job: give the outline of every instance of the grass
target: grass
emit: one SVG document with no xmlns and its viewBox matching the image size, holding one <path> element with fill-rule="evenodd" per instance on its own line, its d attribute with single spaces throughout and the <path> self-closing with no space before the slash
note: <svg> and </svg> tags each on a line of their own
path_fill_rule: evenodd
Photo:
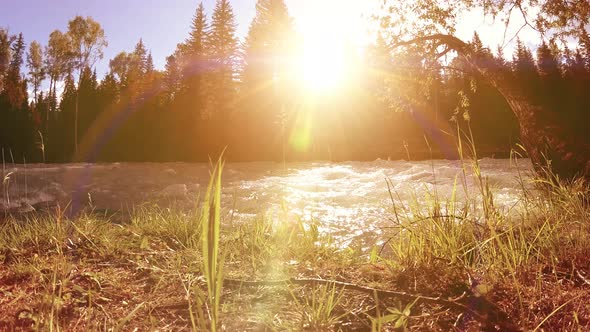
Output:
<svg viewBox="0 0 590 332">
<path fill-rule="evenodd" d="M 466 158 L 463 163 L 465 174 L 475 174 L 477 186 L 469 189 L 460 177 L 448 198 L 434 190 L 430 193 L 426 204 L 416 201 L 402 204 L 390 185 L 391 208 L 396 217 L 371 252 L 336 247 L 330 236 L 318 232 L 317 221 L 288 220 L 285 214 L 275 219 L 262 215 L 247 221 L 225 220 L 220 200 L 223 163 L 219 162 L 212 172 L 211 181 L 197 210 L 189 213 L 171 209 L 141 208 L 119 221 L 88 212 L 73 220 L 66 219 L 62 213 L 0 220 L 0 330 L 70 331 L 75 330 L 117 331 L 147 330 L 242 331 L 295 331 L 490 330 L 507 329 L 580 331 L 590 329 L 590 260 L 590 227 L 589 188 L 580 182 L 566 184 L 540 181 L 533 190 L 521 177 L 523 188 L 519 212 L 510 215 L 494 207 L 494 195 L 477 163 Z M 344 282 L 375 288 L 372 294 L 328 282 L 296 282 L 304 278 Z M 410 294 L 414 300 L 386 296 L 378 290 L 392 290 Z M 423 301 L 421 297 L 439 298 L 445 301 Z M 285 283 L 266 283 L 280 280 Z"/>
</svg>

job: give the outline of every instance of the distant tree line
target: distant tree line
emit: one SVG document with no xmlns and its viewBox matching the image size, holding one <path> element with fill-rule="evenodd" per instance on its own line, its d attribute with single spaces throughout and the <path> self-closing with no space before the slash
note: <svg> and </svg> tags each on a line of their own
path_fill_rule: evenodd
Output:
<svg viewBox="0 0 590 332">
<path fill-rule="evenodd" d="M 429 64 L 411 53 L 393 55 L 382 37 L 378 37 L 359 61 L 362 65 L 355 82 L 337 94 L 308 98 L 300 85 L 294 83 L 293 66 L 288 60 L 297 47 L 298 36 L 283 0 L 258 0 L 256 14 L 243 43 L 236 35 L 235 17 L 229 0 L 218 0 L 210 19 L 201 3 L 196 10 L 189 35 L 166 60 L 165 70 L 156 70 L 148 46 L 140 39 L 133 50 L 122 52 L 109 61 L 109 72 L 99 80 L 94 67 L 107 43 L 101 25 L 90 18 L 77 17 L 70 21 L 66 32 L 53 31 L 45 47 L 33 40 L 27 49 L 23 34 L 13 35 L 5 29 L 0 29 L 0 144 L 6 161 L 24 162 L 109 161 L 205 161 L 227 148 L 226 157 L 238 161 L 266 160 L 347 159 L 457 157 L 453 137 L 466 131 L 466 121 L 484 155 L 505 155 L 518 141 L 518 123 L 503 97 L 493 87 L 461 70 L 464 66 L 460 59 L 449 60 L 448 68 L 426 78 Z M 550 43 L 541 43 L 535 54 L 519 40 L 511 60 L 498 51 L 494 58 L 510 66 L 515 81 L 527 87 L 529 95 L 572 123 L 581 132 L 588 130 L 590 101 L 585 95 L 590 79 L 590 37 L 586 36 L 575 50 L 561 49 Z M 481 52 L 490 52 L 475 34 L 470 44 Z"/>
</svg>

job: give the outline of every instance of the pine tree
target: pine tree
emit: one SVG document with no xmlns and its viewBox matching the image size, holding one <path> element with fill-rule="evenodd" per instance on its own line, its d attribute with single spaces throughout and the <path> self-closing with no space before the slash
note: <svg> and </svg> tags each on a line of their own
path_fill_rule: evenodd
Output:
<svg viewBox="0 0 590 332">
<path fill-rule="evenodd" d="M 60 102 L 59 107 L 60 111 L 64 113 L 73 113 L 73 106 L 75 102 L 75 96 L 77 92 L 75 81 L 72 73 L 68 73 L 64 80 L 64 88 L 62 93 Z"/>
<path fill-rule="evenodd" d="M 579 49 L 582 56 L 585 60 L 585 65 L 589 70 L 590 68 L 590 35 L 586 29 L 585 27 L 581 27 L 580 30 L 580 35 L 578 40 L 580 47 Z"/>
<path fill-rule="evenodd" d="M 540 91 L 540 101 L 550 109 L 557 111 L 565 95 L 564 86 L 562 80 L 561 64 L 559 63 L 557 54 L 555 54 L 556 47 L 552 48 L 544 42 L 537 48 L 537 64 L 540 82 L 539 93 Z"/>
<path fill-rule="evenodd" d="M 392 65 L 391 52 L 381 32 L 379 32 L 375 41 L 374 44 L 368 46 L 367 51 L 367 68 L 371 68 L 363 74 L 367 77 L 368 89 L 375 95 L 379 94 L 384 96 L 387 94 L 385 90 L 389 87 L 387 83 L 389 74 L 392 70 Z M 379 98 L 383 108 L 387 107 L 386 98 Z"/>
<path fill-rule="evenodd" d="M 10 62 L 11 54 L 11 46 L 15 38 L 15 37 L 10 35 L 8 31 L 0 27 L 0 92 L 2 92 L 4 88 L 5 75 L 8 69 Z"/>
<path fill-rule="evenodd" d="M 78 71 L 78 91 L 81 83 L 82 75 L 83 70 L 87 67 L 92 68 L 96 61 L 103 57 L 103 50 L 108 44 L 105 37 L 103 29 L 98 22 L 89 17 L 84 18 L 80 16 L 77 16 L 68 22 L 68 35 L 71 41 L 72 50 L 75 60 L 75 66 Z M 74 129 L 74 149 L 77 154 L 78 148 L 78 127 L 79 93 L 76 94 Z"/>
<path fill-rule="evenodd" d="M 511 68 L 513 72 L 516 77 L 523 77 L 532 72 L 537 72 L 535 67 L 536 67 L 534 59 L 530 50 L 523 42 L 519 37 L 516 41 L 516 46 L 512 55 L 512 61 L 510 62 Z"/>
<path fill-rule="evenodd" d="M 209 46 L 211 63 L 212 67 L 211 72 L 211 102 L 210 109 L 217 113 L 212 116 L 218 116 L 227 120 L 229 113 L 231 104 L 235 99 L 236 90 L 235 79 L 238 49 L 238 41 L 236 35 L 236 25 L 232 7 L 229 0 L 218 0 L 213 13 Z"/>
<path fill-rule="evenodd" d="M 152 54 L 150 51 L 146 59 L 145 68 L 147 74 L 153 73 L 155 69 L 153 59 Z"/>
<path fill-rule="evenodd" d="M 204 6 L 202 2 L 198 6 L 191 25 L 191 30 L 189 38 L 186 42 L 188 48 L 188 52 L 187 52 L 190 57 L 199 58 L 205 54 L 205 50 L 209 36 L 210 32 L 210 28 L 208 24 Z"/>
<path fill-rule="evenodd" d="M 136 45 L 134 50 L 129 56 L 129 61 L 128 82 L 130 86 L 130 97 L 133 101 L 144 92 L 146 88 L 145 79 L 146 74 L 147 70 L 147 66 L 148 52 L 141 38 Z"/>
<path fill-rule="evenodd" d="M 489 55 L 491 54 L 490 50 L 486 47 L 484 47 L 480 37 L 478 33 L 474 32 L 472 39 L 470 43 L 476 53 L 477 54 L 481 56 L 482 55 Z"/>
<path fill-rule="evenodd" d="M 25 44 L 22 33 L 17 36 L 10 35 L 4 30 L 0 30 L 0 56 L 5 57 L 0 60 L 3 74 L 0 78 L 2 89 L 0 92 L 0 147 L 11 150 L 16 161 L 20 161 L 23 156 L 30 155 L 32 149 L 32 141 L 31 137 L 34 132 L 33 118 L 28 110 L 27 82 L 21 72 L 22 66 L 24 62 Z"/>
<path fill-rule="evenodd" d="M 104 110 L 111 105 L 118 102 L 120 95 L 120 87 L 118 82 L 113 73 L 107 73 L 100 83 L 98 90 L 99 99 L 101 107 L 100 108 Z"/>
<path fill-rule="evenodd" d="M 565 86 L 566 95 L 565 99 L 566 109 L 572 110 L 572 120 L 574 128 L 581 134 L 587 133 L 590 129 L 590 101 L 587 97 L 587 88 L 590 83 L 590 72 L 586 66 L 586 60 L 583 55 L 583 49 L 579 48 L 573 52 L 566 48 L 565 55 L 564 75 L 563 82 Z"/>
<path fill-rule="evenodd" d="M 249 130 L 247 141 L 254 145 L 260 145 L 263 140 L 275 142 L 276 146 L 267 146 L 269 150 L 263 152 L 267 158 L 278 151 L 283 151 L 287 135 L 287 130 L 293 126 L 289 119 L 296 119 L 287 111 L 296 109 L 288 106 L 293 99 L 287 91 L 293 78 L 293 64 L 290 60 L 296 48 L 293 21 L 283 0 L 258 0 L 256 6 L 256 14 L 249 28 L 244 47 L 243 70 L 241 76 L 242 111 L 239 115 L 240 123 L 244 123 Z M 244 150 L 251 150 L 251 147 L 245 147 Z"/>
<path fill-rule="evenodd" d="M 9 104 L 16 109 L 22 109 L 26 108 L 27 100 L 27 95 L 26 82 L 24 78 L 21 74 L 21 68 L 24 62 L 25 42 L 22 33 L 20 33 L 11 48 L 12 53 L 10 64 L 9 64 L 6 76 L 6 83 L 5 92 L 7 96 Z"/>
<path fill-rule="evenodd" d="M 186 57 L 186 67 L 183 71 L 183 75 L 186 81 L 188 95 L 190 96 L 191 102 L 190 108 L 192 113 L 197 115 L 195 119 L 199 117 L 206 117 L 205 109 L 207 93 L 207 88 L 206 84 L 208 73 L 211 68 L 208 62 L 207 48 L 210 41 L 210 28 L 208 24 L 204 6 L 201 1 L 196 11 L 192 24 L 189 38 L 185 44 L 184 56 Z"/>
<path fill-rule="evenodd" d="M 40 117 L 36 121 L 38 130 L 42 132 L 44 138 L 47 138 L 48 129 L 50 120 L 49 111 L 49 104 L 47 101 L 47 96 L 44 91 L 40 91 L 37 98 L 34 103 L 35 107 L 36 113 Z M 45 162 L 44 158 L 43 154 L 41 160 L 41 161 Z"/>
<path fill-rule="evenodd" d="M 51 143 L 48 147 L 52 159 L 63 160 L 71 160 L 74 150 L 75 140 L 74 133 L 71 129 L 73 127 L 76 120 L 75 115 L 76 101 L 78 93 L 73 73 L 68 73 L 64 80 L 64 87 L 59 104 L 59 110 L 56 121 L 55 130 L 52 130 L 49 134 L 49 140 Z"/>
<path fill-rule="evenodd" d="M 472 60 L 476 63 L 481 60 L 482 61 L 488 61 L 482 59 L 487 59 L 492 57 L 492 53 L 491 53 L 490 49 L 484 46 L 478 33 L 474 32 L 471 42 L 468 44 L 473 48 L 474 54 L 478 55 Z"/>
<path fill-rule="evenodd" d="M 140 39 L 136 45 L 132 54 L 133 54 L 135 58 L 134 60 L 137 61 L 136 67 L 137 66 L 143 74 L 146 70 L 147 57 L 148 53 L 141 37 Z"/>
<path fill-rule="evenodd" d="M 82 77 L 80 81 L 79 92 L 79 98 L 80 108 L 85 111 L 79 114 L 79 130 L 80 138 L 84 138 L 86 132 L 98 115 L 99 111 L 97 108 L 97 97 L 98 85 L 96 71 L 92 71 L 88 66 L 82 71 Z"/>
<path fill-rule="evenodd" d="M 165 102 L 169 104 L 175 100 L 178 96 L 182 90 L 182 68 L 178 59 L 181 57 L 178 51 L 173 54 L 167 57 L 166 60 L 164 78 L 163 82 L 165 94 Z"/>
<path fill-rule="evenodd" d="M 286 60 L 293 48 L 294 44 L 294 31 L 292 19 L 289 15 L 287 7 L 283 0 L 258 0 L 256 7 L 256 15 L 250 26 L 245 47 L 245 66 L 243 76 L 243 80 L 246 90 L 250 90 L 273 81 L 284 75 L 285 70 L 290 64 Z"/>
<path fill-rule="evenodd" d="M 215 7 L 212 18 L 210 41 L 211 53 L 213 60 L 225 70 L 233 70 L 234 68 L 237 55 L 237 47 L 236 28 L 235 17 L 229 0 L 218 0 Z"/>
<path fill-rule="evenodd" d="M 526 47 L 520 39 L 518 39 L 512 62 L 513 70 L 517 84 L 521 85 L 529 98 L 538 102 L 539 96 L 539 88 L 540 80 L 535 62 L 532 54 L 529 48 Z"/>
<path fill-rule="evenodd" d="M 561 71 L 560 64 L 555 53 L 556 47 L 550 48 L 544 41 L 537 50 L 537 64 L 540 76 L 544 79 L 552 81 L 558 81 L 561 77 Z"/>
<path fill-rule="evenodd" d="M 504 57 L 504 51 L 503 49 L 499 44 L 496 51 L 495 58 L 496 62 L 499 68 L 502 68 L 506 67 L 507 63 Z"/>
<path fill-rule="evenodd" d="M 158 75 L 155 68 L 151 51 L 150 51 L 146 59 L 145 66 L 145 77 L 144 79 L 145 89 L 150 89 L 154 90 L 155 86 L 154 84 Z"/>
<path fill-rule="evenodd" d="M 229 142 L 230 117 L 237 95 L 236 77 L 238 60 L 238 40 L 236 36 L 236 26 L 234 14 L 229 0 L 217 0 L 212 16 L 208 47 L 208 65 L 206 89 L 207 96 L 201 112 L 208 121 L 203 132 L 199 132 L 207 141 L 200 149 L 210 155 L 219 153 Z M 217 137 L 211 140 L 213 136 Z"/>
</svg>

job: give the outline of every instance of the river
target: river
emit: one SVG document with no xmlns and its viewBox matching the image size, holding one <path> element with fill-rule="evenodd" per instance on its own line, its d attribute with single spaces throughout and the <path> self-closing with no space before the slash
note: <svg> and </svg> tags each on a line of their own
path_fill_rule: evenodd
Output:
<svg viewBox="0 0 590 332">
<path fill-rule="evenodd" d="M 391 190 L 399 212 L 408 206 L 427 205 L 435 194 L 444 201 L 450 198 L 454 187 L 459 202 L 479 207 L 477 181 L 473 174 L 471 162 L 439 160 L 411 162 L 378 160 L 371 162 L 344 162 L 340 163 L 322 162 L 280 163 L 264 162 L 227 164 L 223 172 L 223 205 L 226 212 L 242 218 L 261 214 L 278 219 L 279 214 L 286 214 L 296 219 L 317 220 L 321 231 L 358 236 L 368 232 L 377 233 L 392 217 L 393 207 L 386 179 L 391 181 Z M 109 163 L 111 164 L 5 165 L 2 171 L 4 179 L 0 196 L 0 211 L 27 212 L 47 206 L 70 206 L 76 209 L 89 206 L 98 210 L 128 211 L 142 205 L 173 206 L 180 210 L 194 208 L 197 197 L 202 194 L 208 183 L 210 168 L 208 164 L 168 163 Z M 487 178 L 495 198 L 495 205 L 505 213 L 514 213 L 518 211 L 522 188 L 521 181 L 528 183 L 532 173 L 530 160 L 482 159 L 480 163 L 482 175 Z M 467 200 L 464 189 L 465 185 L 469 192 Z"/>
</svg>

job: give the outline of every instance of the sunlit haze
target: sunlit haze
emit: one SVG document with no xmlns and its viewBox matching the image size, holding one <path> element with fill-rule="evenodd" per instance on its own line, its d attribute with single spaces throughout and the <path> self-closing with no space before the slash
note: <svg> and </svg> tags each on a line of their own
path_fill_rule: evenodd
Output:
<svg viewBox="0 0 590 332">
<path fill-rule="evenodd" d="M 0 0 L 0 330 L 71 331 L 523 331 L 590 331 L 590 139 L 590 0 Z"/>
<path fill-rule="evenodd" d="M 37 0 L 23 0 L 15 2 L 9 1 L 3 6 L 9 9 L 0 11 L 0 26 L 5 27 L 14 33 L 23 32 L 26 43 L 36 40 L 43 44 L 47 43 L 48 31 L 55 29 L 65 30 L 67 21 L 75 15 L 91 16 L 98 20 L 104 28 L 109 45 L 105 50 L 104 58 L 96 63 L 99 79 L 107 72 L 109 60 L 122 50 L 130 51 L 141 37 L 153 55 L 156 68 L 163 69 L 166 57 L 173 52 L 177 44 L 188 37 L 190 25 L 198 0 L 175 0 L 163 2 L 130 0 L 123 3 L 114 0 L 81 2 L 73 0 L 64 0 L 58 6 Z M 304 45 L 297 64 L 306 89 L 321 91 L 329 90 L 350 80 L 350 56 L 362 52 L 364 47 L 374 40 L 374 23 L 370 16 L 377 12 L 382 2 L 377 0 L 286 0 L 287 5 Z M 502 29 L 498 29 L 497 25 L 489 21 L 482 23 L 483 15 L 476 13 L 471 13 L 460 20 L 458 35 L 469 40 L 474 29 L 480 30 L 483 41 L 493 46 L 502 42 Z M 243 41 L 255 12 L 255 0 L 232 0 L 239 38 Z M 209 18 L 215 4 L 214 0 L 204 0 L 204 4 Z M 512 27 L 520 24 L 519 17 L 514 17 Z M 30 21 L 30 17 L 35 17 L 35 24 L 22 24 Z M 533 39 L 525 34 L 524 41 Z"/>
<path fill-rule="evenodd" d="M 138 40 L 142 37 L 148 49 L 152 52 L 156 68 L 163 69 L 166 57 L 173 52 L 177 44 L 188 37 L 191 21 L 199 1 L 193 0 L 169 0 L 165 1 L 149 0 L 127 0 L 123 2 L 116 0 L 94 1 L 62 0 L 57 4 L 41 0 L 21 0 L 17 1 L 2 1 L 3 8 L 0 12 L 0 27 L 8 28 L 13 33 L 23 32 L 27 43 L 36 40 L 46 45 L 49 33 L 55 29 L 66 30 L 68 21 L 76 15 L 91 16 L 101 23 L 104 29 L 109 45 L 105 50 L 104 58 L 95 64 L 100 78 L 108 69 L 108 62 L 121 50 L 130 51 Z M 375 0 L 358 1 L 348 0 L 287 0 L 286 4 L 297 28 L 308 39 L 317 40 L 328 36 L 331 41 L 330 45 L 341 47 L 346 40 L 362 46 L 370 41 L 364 25 L 369 21 L 370 10 L 378 6 L 379 1 Z M 231 0 L 236 18 L 238 36 L 243 40 L 248 30 L 250 22 L 255 14 L 255 0 Z M 209 20 L 215 4 L 215 0 L 203 0 Z M 34 16 L 34 24 L 28 24 Z"/>
<path fill-rule="evenodd" d="M 355 64 L 352 60 L 355 55 L 362 52 L 364 47 L 371 43 L 373 35 L 371 31 L 372 21 L 370 16 L 378 6 L 378 1 L 328 0 L 321 1 L 289 1 L 288 3 L 294 15 L 297 29 L 303 39 L 303 48 L 300 61 L 301 71 L 305 88 L 314 92 L 325 92 L 350 82 Z"/>
</svg>

